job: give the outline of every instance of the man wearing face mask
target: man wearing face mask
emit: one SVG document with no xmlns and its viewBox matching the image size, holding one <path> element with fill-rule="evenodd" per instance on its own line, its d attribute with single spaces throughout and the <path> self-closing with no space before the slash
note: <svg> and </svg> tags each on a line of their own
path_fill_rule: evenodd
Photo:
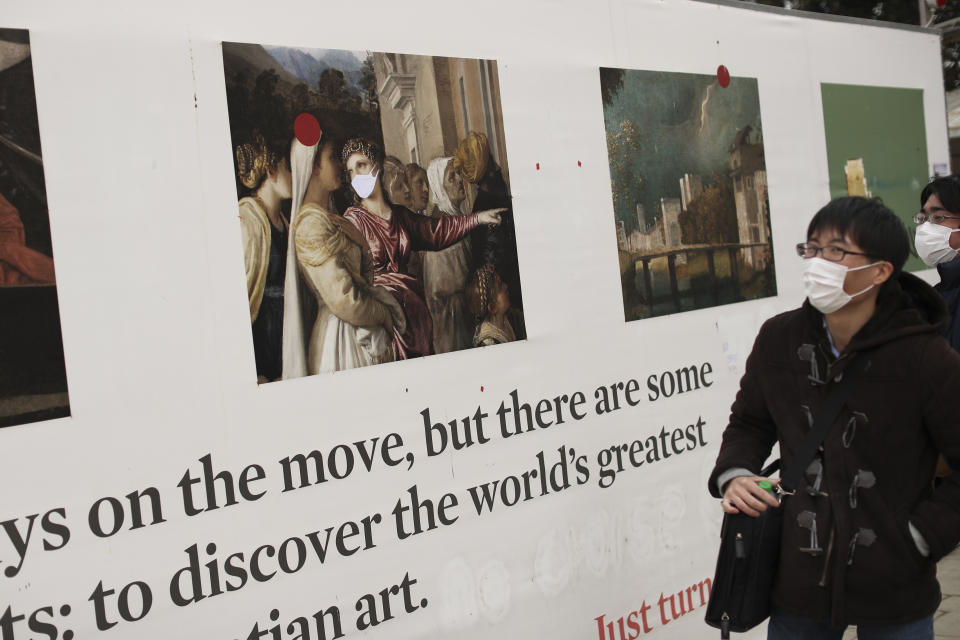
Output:
<svg viewBox="0 0 960 640">
<path fill-rule="evenodd" d="M 784 509 L 779 567 L 773 591 L 768 640 L 841 638 L 847 625 L 856 625 L 859 639 L 900 638 L 933 639 L 933 614 L 941 601 L 935 563 L 960 543 L 960 476 L 951 473 L 935 490 L 932 484 L 938 454 L 943 454 L 955 469 L 960 462 L 960 393 L 960 357 L 939 334 L 946 313 L 942 301 L 930 285 L 901 270 L 909 254 L 909 238 L 901 221 L 882 204 L 865 198 L 840 198 L 823 207 L 808 224 L 807 241 L 796 246 L 803 265 L 801 280 L 807 298 L 802 307 L 765 321 L 750 354 L 708 487 L 726 512 L 756 516 L 767 509 Z M 781 503 L 760 485 L 758 473 L 777 442 L 783 466 L 789 468 L 805 436 L 852 362 L 860 371 L 850 372 L 850 391 L 796 490 Z"/>
<path fill-rule="evenodd" d="M 953 175 L 934 179 L 923 190 L 921 196 L 922 211 L 913 218 L 918 225 L 915 237 L 915 247 L 920 258 L 928 267 L 936 267 L 940 276 L 940 282 L 934 287 L 944 299 L 949 317 L 943 328 L 943 334 L 955 349 L 960 350 L 960 323 L 956 319 L 960 309 L 960 262 L 957 258 L 960 247 L 960 196 L 960 176 Z"/>
</svg>

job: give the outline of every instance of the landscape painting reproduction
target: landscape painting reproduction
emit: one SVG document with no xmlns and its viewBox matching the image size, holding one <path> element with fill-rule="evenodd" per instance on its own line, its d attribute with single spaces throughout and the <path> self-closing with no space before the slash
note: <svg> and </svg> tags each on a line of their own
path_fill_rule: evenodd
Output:
<svg viewBox="0 0 960 640">
<path fill-rule="evenodd" d="M 829 178 L 830 197 L 861 196 L 878 198 L 897 215 L 906 226 L 912 239 L 916 226 L 911 217 L 920 210 L 919 194 L 930 178 L 927 152 L 922 90 L 822 83 L 821 87 Z M 928 269 L 917 256 L 911 254 L 905 267 L 909 271 Z"/>
<path fill-rule="evenodd" d="M 261 383 L 522 340 L 526 338 L 496 61 L 368 52 L 224 43 L 223 57 L 257 380 Z"/>
<path fill-rule="evenodd" d="M 70 414 L 41 149 L 29 35 L 26 30 L 0 28 L 0 428 L 65 416 Z"/>
<path fill-rule="evenodd" d="M 757 80 L 735 77 L 724 88 L 716 76 L 602 68 L 600 73 L 625 319 L 629 321 L 777 295 L 771 239 L 770 217 Z"/>
<path fill-rule="evenodd" d="M 0 427 L 61 417 L 70 415 L 57 294 L 41 151 L 36 96 L 33 85 L 33 66 L 30 54 L 30 34 L 23 29 L 0 29 Z"/>
</svg>

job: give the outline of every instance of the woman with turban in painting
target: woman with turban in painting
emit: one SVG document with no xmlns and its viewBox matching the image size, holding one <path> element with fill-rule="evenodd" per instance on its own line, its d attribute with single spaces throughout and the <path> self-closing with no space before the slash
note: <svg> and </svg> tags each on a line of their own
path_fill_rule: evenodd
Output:
<svg viewBox="0 0 960 640">
<path fill-rule="evenodd" d="M 480 224 L 495 225 L 500 223 L 500 211 L 495 209 L 464 216 L 431 218 L 415 214 L 404 207 L 391 205 L 384 195 L 380 176 L 383 166 L 383 154 L 378 145 L 362 138 L 353 138 L 344 145 L 341 155 L 358 203 L 347 210 L 344 216 L 356 226 L 367 240 L 372 253 L 375 272 L 374 282 L 388 289 L 404 309 L 407 321 L 406 332 L 394 328 L 393 345 L 396 359 L 404 359 L 432 354 L 432 323 L 419 281 L 407 272 L 407 266 L 412 250 L 436 251 L 448 247 L 463 238 Z"/>
<path fill-rule="evenodd" d="M 473 347 L 474 320 L 469 310 L 464 290 L 471 271 L 471 237 L 467 237 L 440 251 L 423 254 L 423 280 L 426 302 L 433 321 L 433 346 L 437 354 Z M 459 217 L 464 215 L 462 208 L 466 201 L 466 193 L 461 176 L 455 168 L 452 157 L 435 158 L 429 165 L 427 172 L 432 198 L 435 203 L 438 217 Z"/>
<path fill-rule="evenodd" d="M 291 176 L 289 158 L 289 143 L 268 144 L 262 136 L 254 135 L 251 141 L 238 145 L 236 149 L 236 170 L 241 183 L 248 189 L 250 194 L 239 201 L 239 208 L 249 304 L 258 381 L 262 383 L 280 379 L 282 372 L 283 294 L 288 242 L 288 223 L 281 210 L 281 201 L 291 197 Z"/>
<path fill-rule="evenodd" d="M 330 142 L 306 146 L 295 140 L 293 144 L 294 204 L 298 207 L 292 224 L 295 259 L 301 278 L 316 298 L 318 306 L 317 318 L 303 350 L 303 332 L 301 326 L 287 326 L 285 349 L 290 363 L 305 362 L 301 370 L 285 366 L 284 377 L 331 372 L 374 364 L 393 360 L 392 338 L 394 327 L 403 332 L 406 324 L 402 308 L 385 288 L 373 285 L 373 261 L 366 240 L 352 224 L 330 210 L 331 195 L 341 184 L 341 168 L 334 146 Z M 291 298 L 298 296 L 299 287 L 291 286 Z M 301 316 L 290 309 L 295 325 Z"/>
</svg>

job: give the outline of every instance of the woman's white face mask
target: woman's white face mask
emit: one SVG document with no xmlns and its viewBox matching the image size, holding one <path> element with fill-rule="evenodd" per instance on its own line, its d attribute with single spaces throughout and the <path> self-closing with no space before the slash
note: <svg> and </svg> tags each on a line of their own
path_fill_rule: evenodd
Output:
<svg viewBox="0 0 960 640">
<path fill-rule="evenodd" d="M 815 257 L 804 260 L 802 279 L 804 291 L 812 306 L 824 314 L 828 314 L 838 310 L 847 304 L 852 298 L 860 295 L 870 290 L 874 285 L 872 284 L 861 291 L 854 294 L 849 294 L 844 291 L 843 285 L 848 272 L 865 269 L 881 263 L 880 261 L 858 267 L 849 268 L 838 263 L 829 261 L 819 257 Z"/>
<path fill-rule="evenodd" d="M 928 267 L 934 267 L 942 263 L 948 262 L 957 257 L 958 251 L 949 246 L 951 234 L 960 231 L 960 229 L 954 229 L 928 221 L 921 224 L 917 227 L 915 238 L 915 247 L 920 258 Z"/>
<path fill-rule="evenodd" d="M 376 182 L 378 171 L 375 170 L 370 173 L 365 175 L 356 174 L 351 181 L 351 185 L 357 194 L 361 199 L 365 199 L 373 192 Z"/>
</svg>

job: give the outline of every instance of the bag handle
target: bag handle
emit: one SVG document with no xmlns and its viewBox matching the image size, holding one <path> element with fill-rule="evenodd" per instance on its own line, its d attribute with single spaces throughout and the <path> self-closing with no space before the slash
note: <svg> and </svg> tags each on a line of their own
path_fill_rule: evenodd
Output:
<svg viewBox="0 0 960 640">
<path fill-rule="evenodd" d="M 804 472 L 814 457 L 819 447 L 850 394 L 854 381 L 867 366 L 867 359 L 853 357 L 852 362 L 840 373 L 836 376 L 822 408 L 800 446 L 797 454 L 789 465 L 782 468 L 780 487 L 783 493 L 792 494 L 801 483 Z"/>
</svg>

